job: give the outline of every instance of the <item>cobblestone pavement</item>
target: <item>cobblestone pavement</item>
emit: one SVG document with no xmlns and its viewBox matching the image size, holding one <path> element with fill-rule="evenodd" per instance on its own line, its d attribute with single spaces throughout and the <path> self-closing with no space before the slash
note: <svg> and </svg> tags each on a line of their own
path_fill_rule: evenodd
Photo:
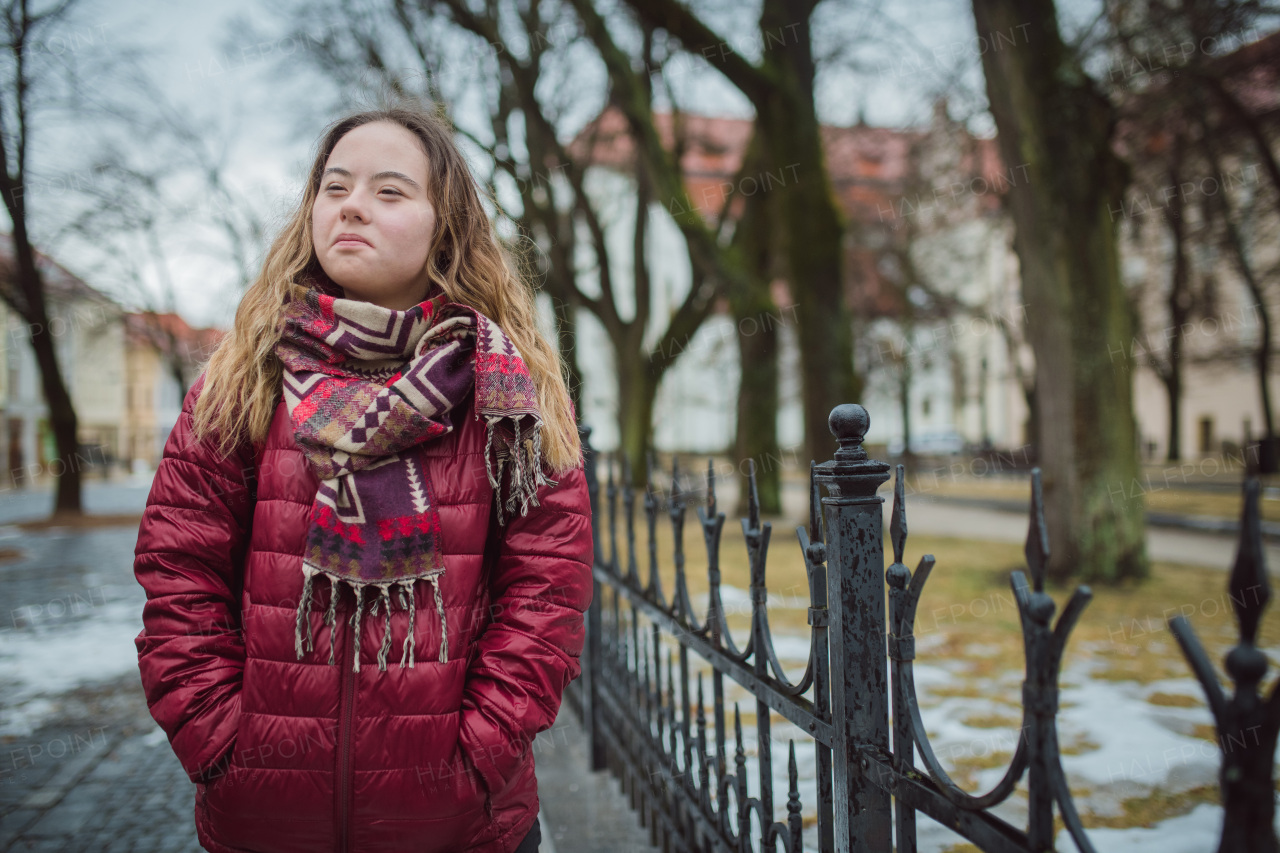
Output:
<svg viewBox="0 0 1280 853">
<path fill-rule="evenodd" d="M 148 711 L 138 674 L 134 638 L 140 630 L 144 593 L 132 574 L 136 527 L 21 531 L 14 522 L 47 516 L 53 503 L 49 491 L 0 492 L 0 851 L 129 851 L 133 853 L 200 853 L 194 822 L 195 790 Z M 649 850 L 635 819 L 613 783 L 587 770 L 580 734 L 567 711 L 552 730 L 540 736 L 537 756 L 543 812 L 543 853 L 627 852 Z M 95 513 L 141 513 L 149 488 L 148 482 L 86 484 L 86 508 Z"/>
<path fill-rule="evenodd" d="M 167 739 L 148 715 L 137 676 L 97 687 L 76 689 L 59 698 L 53 720 L 25 737 L 6 736 L 0 760 L 0 851 L 150 851 L 154 853 L 198 853 L 193 813 L 194 789 L 168 745 Z"/>
<path fill-rule="evenodd" d="M 0 553 L 9 555 L 0 564 L 0 697 L 0 842 L 0 851 L 198 851 L 193 814 L 195 790 L 148 711 L 137 671 L 134 637 L 141 629 L 141 609 L 146 596 L 131 574 L 136 527 L 24 532 L 13 523 L 47 516 L 53 505 L 50 490 L 0 491 Z M 91 513 L 141 513 L 150 485 L 144 481 L 86 484 L 85 503 Z"/>
</svg>

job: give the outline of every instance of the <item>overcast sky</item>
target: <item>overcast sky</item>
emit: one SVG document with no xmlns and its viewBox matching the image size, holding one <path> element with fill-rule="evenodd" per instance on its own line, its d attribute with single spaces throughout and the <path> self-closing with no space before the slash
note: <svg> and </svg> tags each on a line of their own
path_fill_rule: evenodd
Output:
<svg viewBox="0 0 1280 853">
<path fill-rule="evenodd" d="M 314 138 L 332 117 L 325 110 L 335 91 L 324 79 L 302 73 L 285 80 L 278 69 L 297 47 L 285 41 L 255 38 L 230 24 L 239 15 L 261 30 L 278 33 L 280 25 L 262 0 L 222 0 L 218 2 L 85 0 L 67 37 L 88 47 L 138 50 L 144 66 L 175 104 L 217 123 L 233 142 L 229 155 L 233 177 L 265 215 L 279 216 L 296 196 Z M 817 98 L 819 114 L 824 122 L 847 126 L 862 116 L 871 124 L 899 126 L 925 121 L 931 96 L 947 79 L 946 68 L 969 67 L 960 88 L 978 95 L 953 97 L 953 114 L 970 115 L 981 108 L 978 48 L 968 4 L 959 0 L 901 0 L 886 3 L 879 16 L 868 14 L 865 4 L 827 1 L 820 9 L 817 51 L 821 55 L 838 48 L 830 40 L 865 33 L 884 38 L 857 49 L 859 69 L 822 75 Z M 237 300 L 231 266 L 188 245 L 180 247 L 175 275 L 182 298 L 179 311 L 193 324 L 229 325 Z M 714 72 L 681 74 L 677 91 L 686 108 L 717 115 L 748 115 L 744 98 Z M 40 174 L 56 173 L 63 164 L 86 156 L 95 143 L 93 128 L 52 126 L 31 152 L 32 168 Z M 93 258 L 71 246 L 55 247 L 59 260 L 93 285 L 112 292 L 114 284 L 95 273 Z M 108 80 L 86 79 L 80 83 L 83 97 L 132 96 Z M 584 99 L 578 122 L 588 121 L 603 99 L 605 80 L 584 66 L 588 88 L 599 94 L 594 104 Z M 728 35 L 726 41 L 749 56 L 758 52 L 747 16 L 739 16 L 746 37 Z M 458 104 L 458 121 L 468 123 L 466 104 Z M 33 192 L 29 202 L 37 209 L 42 199 Z M 984 118 L 977 118 L 975 128 L 984 130 Z"/>
</svg>

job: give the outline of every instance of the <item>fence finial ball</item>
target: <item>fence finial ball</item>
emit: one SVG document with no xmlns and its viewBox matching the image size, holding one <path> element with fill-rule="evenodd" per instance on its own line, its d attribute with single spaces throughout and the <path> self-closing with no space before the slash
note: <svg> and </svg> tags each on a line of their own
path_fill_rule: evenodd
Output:
<svg viewBox="0 0 1280 853">
<path fill-rule="evenodd" d="M 866 453 L 861 446 L 869 426 L 869 414 L 863 406 L 855 403 L 837 405 L 829 414 L 829 429 L 839 442 L 839 448 L 835 454 L 837 459 L 866 459 Z"/>
</svg>

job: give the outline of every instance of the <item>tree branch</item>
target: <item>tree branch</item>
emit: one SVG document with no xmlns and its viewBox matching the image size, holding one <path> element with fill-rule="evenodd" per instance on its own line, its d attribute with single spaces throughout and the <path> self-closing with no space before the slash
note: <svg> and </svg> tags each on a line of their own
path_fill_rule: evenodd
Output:
<svg viewBox="0 0 1280 853">
<path fill-rule="evenodd" d="M 772 85 L 767 72 L 752 64 L 729 46 L 727 41 L 698 18 L 689 8 L 674 0 L 624 0 L 636 16 L 649 27 L 663 29 L 679 40 L 688 52 L 701 55 L 706 60 L 755 103 Z"/>
</svg>

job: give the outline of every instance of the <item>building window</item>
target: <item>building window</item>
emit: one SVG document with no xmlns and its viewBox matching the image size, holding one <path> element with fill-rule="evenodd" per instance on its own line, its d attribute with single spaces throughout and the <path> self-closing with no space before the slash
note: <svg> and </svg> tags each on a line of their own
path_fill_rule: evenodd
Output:
<svg viewBox="0 0 1280 853">
<path fill-rule="evenodd" d="M 931 402 L 929 397 L 923 397 L 921 403 L 922 415 L 927 418 L 930 414 L 931 406 Z"/>
</svg>

